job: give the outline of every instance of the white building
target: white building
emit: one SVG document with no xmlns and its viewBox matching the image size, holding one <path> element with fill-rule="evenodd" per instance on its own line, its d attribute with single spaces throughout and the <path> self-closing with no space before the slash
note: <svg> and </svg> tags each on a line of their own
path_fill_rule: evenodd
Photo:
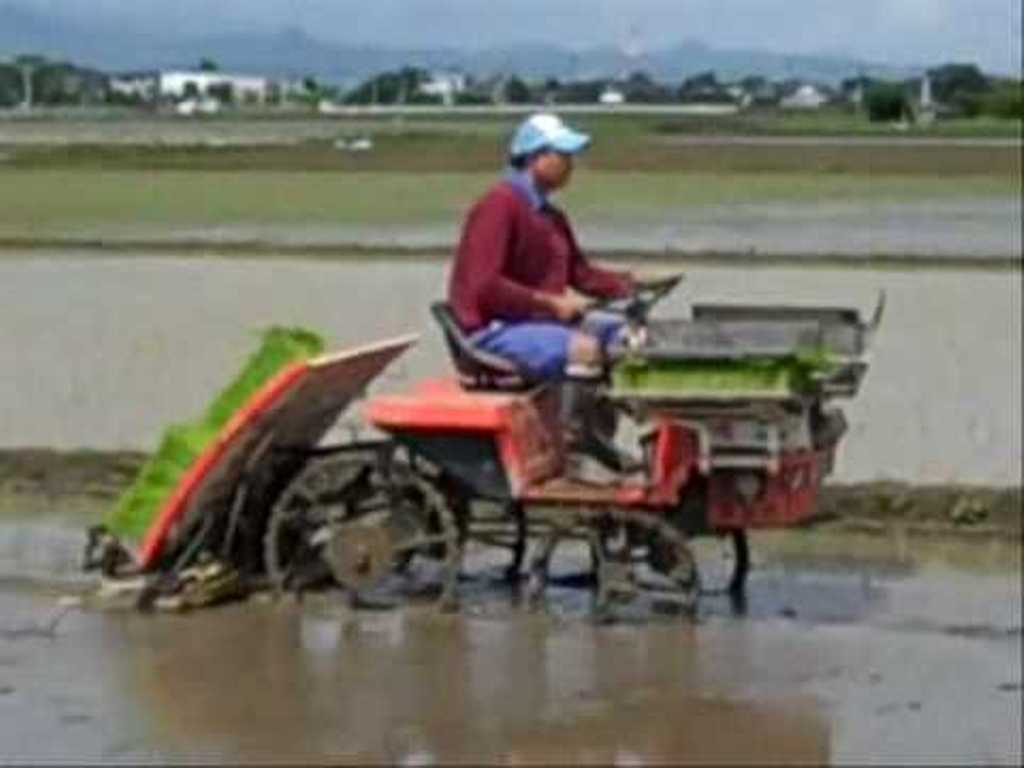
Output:
<svg viewBox="0 0 1024 768">
<path fill-rule="evenodd" d="M 175 106 L 175 112 L 179 115 L 184 116 L 207 115 L 217 114 L 221 108 L 221 104 L 217 99 L 204 97 L 199 99 L 188 98 L 177 102 Z"/>
<path fill-rule="evenodd" d="M 159 73 L 159 97 L 176 101 L 186 98 L 192 99 L 217 95 L 218 91 L 229 93 L 229 99 L 236 103 L 265 103 L 272 85 L 267 78 L 255 76 L 237 75 L 219 72 L 199 71 L 168 71 Z"/>
<path fill-rule="evenodd" d="M 135 99 L 145 102 L 150 102 L 155 100 L 158 92 L 159 76 L 158 72 L 140 72 L 136 73 L 125 73 L 111 76 L 109 83 L 109 88 L 112 93 L 128 98 Z"/>
<path fill-rule="evenodd" d="M 419 92 L 428 96 L 439 97 L 445 105 L 453 105 L 456 95 L 463 93 L 466 89 L 468 84 L 466 75 L 461 73 L 453 73 L 437 72 L 431 74 L 431 79 L 418 85 Z"/>
<path fill-rule="evenodd" d="M 607 86 L 602 92 L 599 97 L 599 101 L 602 105 L 611 106 L 622 105 L 626 100 L 623 92 L 611 86 Z"/>
<path fill-rule="evenodd" d="M 816 110 L 828 102 L 828 96 L 823 93 L 819 88 L 811 84 L 804 84 L 791 94 L 780 100 L 780 107 L 787 109 L 793 109 Z"/>
<path fill-rule="evenodd" d="M 735 83 L 726 86 L 725 91 L 733 101 L 743 109 L 750 107 L 754 100 L 754 94 L 749 91 L 741 84 Z"/>
</svg>

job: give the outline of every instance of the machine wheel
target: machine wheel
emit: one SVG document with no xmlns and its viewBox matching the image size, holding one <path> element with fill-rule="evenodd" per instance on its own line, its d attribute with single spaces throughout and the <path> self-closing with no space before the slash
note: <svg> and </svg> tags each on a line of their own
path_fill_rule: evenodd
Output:
<svg viewBox="0 0 1024 768">
<path fill-rule="evenodd" d="M 741 528 L 695 536 L 690 539 L 692 549 L 698 561 L 702 577 L 702 596 L 727 595 L 732 598 L 742 597 L 745 593 L 746 585 L 750 569 L 750 558 L 748 537 L 746 531 Z"/>
<path fill-rule="evenodd" d="M 732 576 L 729 582 L 728 589 L 729 593 L 735 596 L 742 595 L 745 591 L 750 568 L 750 560 L 748 536 L 744 529 L 735 529 L 728 534 L 732 541 L 734 553 L 734 566 Z"/>
<path fill-rule="evenodd" d="M 279 590 L 299 590 L 333 581 L 345 588 L 356 603 L 394 603 L 393 599 L 379 594 L 389 588 L 404 592 L 420 575 L 417 565 L 428 562 L 441 565 L 441 593 L 446 604 L 454 604 L 454 592 L 461 550 L 456 522 L 446 500 L 428 477 L 414 473 L 402 463 L 383 466 L 377 461 L 359 460 L 351 455 L 339 455 L 311 461 L 282 493 L 271 514 L 265 538 L 265 566 L 272 585 Z"/>
<path fill-rule="evenodd" d="M 518 582 L 526 553 L 528 536 L 528 524 L 526 514 L 522 504 L 517 502 L 509 505 L 508 512 L 514 523 L 515 537 L 511 550 L 511 561 L 507 567 L 505 573 L 506 580 L 511 583 Z"/>
<path fill-rule="evenodd" d="M 275 590 L 300 592 L 305 589 L 321 586 L 330 580 L 330 571 L 322 555 L 318 539 L 330 519 L 350 515 L 354 504 L 365 498 L 370 491 L 374 457 L 343 452 L 310 459 L 278 496 L 270 512 L 263 541 L 264 568 L 270 584 Z"/>
<path fill-rule="evenodd" d="M 742 528 L 723 530 L 709 530 L 707 506 L 707 489 L 703 483 L 685 489 L 681 503 L 670 515 L 673 525 L 688 537 L 701 574 L 704 595 L 716 595 L 727 594 L 733 598 L 743 597 L 750 568 L 749 542 L 746 531 Z"/>
<path fill-rule="evenodd" d="M 653 606 L 670 605 L 688 615 L 695 610 L 700 587 L 697 565 L 685 534 L 661 516 L 636 510 L 610 509 L 569 513 L 565 510 L 551 514 L 551 529 L 541 544 L 531 565 L 528 598 L 530 606 L 538 605 L 546 586 L 548 565 L 559 542 L 570 537 L 573 529 L 583 527 L 595 560 L 597 583 L 595 614 L 598 619 L 607 619 L 616 605 L 646 601 Z"/>
<path fill-rule="evenodd" d="M 422 570 L 438 571 L 441 604 L 448 609 L 455 607 L 455 591 L 462 550 L 456 519 L 444 496 L 428 477 L 396 468 L 383 486 L 386 507 L 373 506 L 333 525 L 326 539 L 324 555 L 330 566 L 335 580 L 350 593 L 355 602 L 365 604 L 393 603 L 397 596 L 432 594 L 435 584 L 425 585 Z"/>
</svg>

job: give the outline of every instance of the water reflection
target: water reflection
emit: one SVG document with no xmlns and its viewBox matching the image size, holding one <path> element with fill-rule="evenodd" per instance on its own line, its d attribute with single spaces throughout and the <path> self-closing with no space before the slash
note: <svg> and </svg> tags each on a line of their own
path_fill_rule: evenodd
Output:
<svg viewBox="0 0 1024 768">
<path fill-rule="evenodd" d="M 807 703 L 766 699 L 757 704 L 733 701 L 716 689 L 715 676 L 728 656 L 697 640 L 692 628 L 658 625 L 647 630 L 596 628 L 583 623 L 553 624 L 548 617 L 522 616 L 506 622 L 476 621 L 413 610 L 365 617 L 330 607 L 243 606 L 201 615 L 134 621 L 107 628 L 119 636 L 126 653 L 119 667 L 120 688 L 149 719 L 162 748 L 171 754 L 215 756 L 233 760 L 383 760 L 397 762 L 537 762 L 606 763 L 741 760 L 760 762 L 825 761 L 829 752 L 828 727 Z"/>
</svg>

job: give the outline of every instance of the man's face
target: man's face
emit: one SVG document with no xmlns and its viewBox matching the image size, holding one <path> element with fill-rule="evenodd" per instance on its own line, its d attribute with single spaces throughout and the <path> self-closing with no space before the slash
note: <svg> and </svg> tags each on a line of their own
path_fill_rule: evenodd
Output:
<svg viewBox="0 0 1024 768">
<path fill-rule="evenodd" d="M 530 169 L 535 182 L 545 190 L 552 191 L 562 188 L 568 184 L 573 170 L 573 156 L 552 150 L 540 152 L 531 162 Z"/>
</svg>

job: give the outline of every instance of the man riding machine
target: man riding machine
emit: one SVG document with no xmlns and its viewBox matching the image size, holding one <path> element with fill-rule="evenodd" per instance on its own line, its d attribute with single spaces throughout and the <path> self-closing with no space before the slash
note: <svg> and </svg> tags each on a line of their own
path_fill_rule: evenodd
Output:
<svg viewBox="0 0 1024 768">
<path fill-rule="evenodd" d="M 567 219 L 548 199 L 570 179 L 574 156 L 590 141 L 550 114 L 526 119 L 511 141 L 509 171 L 470 209 L 450 276 L 448 301 L 432 307 L 451 354 L 457 376 L 423 380 L 409 392 L 371 397 L 364 415 L 387 439 L 369 456 L 342 482 L 322 478 L 316 461 L 298 475 L 274 506 L 267 535 L 267 572 L 280 588 L 290 588 L 296 553 L 315 553 L 315 563 L 360 602 L 401 582 L 417 590 L 416 564 L 439 565 L 441 602 L 454 607 L 468 544 L 503 547 L 512 553 L 508 574 L 517 580 L 530 538 L 537 542 L 530 560 L 528 598 L 534 604 L 543 596 L 554 550 L 566 540 L 586 543 L 595 567 L 597 609 L 646 600 L 692 610 L 701 588 L 691 539 L 708 533 L 728 539 L 733 549 L 726 587 L 741 596 L 749 567 L 746 528 L 796 525 L 810 516 L 846 425 L 839 411 L 825 407 L 828 398 L 854 395 L 866 368 L 864 353 L 882 312 L 865 325 L 855 309 L 695 304 L 686 319 L 651 321 L 650 308 L 676 286 L 681 276 L 647 277 L 595 267 L 582 255 Z M 614 442 L 618 414 L 628 413 L 637 428 L 636 453 L 624 451 Z"/>
</svg>

